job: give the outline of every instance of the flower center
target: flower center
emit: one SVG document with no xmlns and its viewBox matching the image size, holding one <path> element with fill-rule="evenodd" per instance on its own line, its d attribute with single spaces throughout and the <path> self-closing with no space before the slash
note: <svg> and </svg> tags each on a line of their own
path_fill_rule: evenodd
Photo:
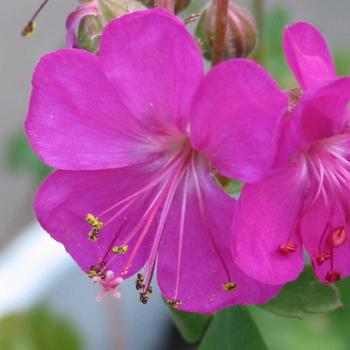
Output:
<svg viewBox="0 0 350 350">
<path fill-rule="evenodd" d="M 320 233 L 318 247 L 318 252 L 314 258 L 316 262 L 319 266 L 328 261 L 330 268 L 325 277 L 331 284 L 341 278 L 340 273 L 334 269 L 334 257 L 340 247 L 344 245 L 348 238 L 347 228 L 349 219 L 349 210 L 348 201 L 350 181 L 350 164 L 348 157 L 349 136 L 346 134 L 340 134 L 312 145 L 304 154 L 309 174 L 311 180 L 310 184 L 311 194 L 307 200 L 303 210 L 302 216 L 308 213 L 316 204 L 321 202 L 327 210 L 319 214 L 326 215 L 325 225 Z"/>
<path fill-rule="evenodd" d="M 132 273 L 131 269 L 140 250 L 147 236 L 153 235 L 143 273 L 137 273 L 136 288 L 140 295 L 140 301 L 146 305 L 152 293 L 151 283 L 157 261 L 159 247 L 166 222 L 169 213 L 177 190 L 181 183 L 181 198 L 179 207 L 180 215 L 179 223 L 176 231 L 178 235 L 178 245 L 175 288 L 172 298 L 167 300 L 167 304 L 175 308 L 183 304 L 178 298 L 185 225 L 190 177 L 192 186 L 196 193 L 202 218 L 205 223 L 206 217 L 197 170 L 201 155 L 193 149 L 189 142 L 183 140 L 178 144 L 172 146 L 163 165 L 149 180 L 143 187 L 123 198 L 102 212 L 98 213 L 90 213 L 86 214 L 86 220 L 90 225 L 91 229 L 87 237 L 93 243 L 98 241 L 100 236 L 107 227 L 118 219 L 122 222 L 118 231 L 112 238 L 102 259 L 95 265 L 90 267 L 88 274 L 91 278 L 104 278 L 106 271 L 111 270 L 110 266 L 118 256 L 127 254 L 126 260 L 120 272 L 120 277 L 125 278 Z M 127 220 L 120 220 L 127 216 L 127 212 L 139 203 L 143 203 L 145 196 L 152 194 L 151 200 L 145 209 L 137 223 L 121 237 L 121 233 L 127 224 Z M 210 239 L 216 254 L 222 263 L 227 274 L 227 280 L 223 285 L 223 289 L 227 291 L 233 291 L 236 286 L 231 280 L 225 261 L 216 247 L 214 238 L 210 232 Z"/>
</svg>

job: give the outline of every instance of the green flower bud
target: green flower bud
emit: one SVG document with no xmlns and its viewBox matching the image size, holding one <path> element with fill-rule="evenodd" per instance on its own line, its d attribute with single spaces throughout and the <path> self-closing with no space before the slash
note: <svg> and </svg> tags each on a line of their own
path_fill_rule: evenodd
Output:
<svg viewBox="0 0 350 350">
<path fill-rule="evenodd" d="M 242 57 L 248 57 L 254 53 L 258 43 L 258 38 L 256 25 L 254 19 L 246 9 L 230 1 L 228 12 L 226 36 L 225 37 L 224 58 L 226 59 Z M 203 11 L 196 30 L 196 34 L 202 46 L 204 52 L 204 56 L 210 61 L 214 44 L 216 23 L 216 1 L 212 1 L 206 5 Z"/>
</svg>

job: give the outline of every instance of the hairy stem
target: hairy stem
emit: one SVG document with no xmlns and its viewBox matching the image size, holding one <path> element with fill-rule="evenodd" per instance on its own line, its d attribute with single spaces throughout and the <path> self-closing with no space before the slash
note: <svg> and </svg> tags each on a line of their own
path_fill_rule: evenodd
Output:
<svg viewBox="0 0 350 350">
<path fill-rule="evenodd" d="M 154 0 L 154 3 L 155 7 L 160 7 L 164 8 L 169 11 L 169 12 L 174 13 L 175 9 L 175 5 L 174 0 Z"/>
<path fill-rule="evenodd" d="M 227 25 L 227 19 L 229 0 L 216 0 L 216 20 L 215 31 L 213 51 L 212 58 L 212 66 L 213 66 L 221 62 L 224 58 L 224 48 L 225 40 Z"/>
</svg>

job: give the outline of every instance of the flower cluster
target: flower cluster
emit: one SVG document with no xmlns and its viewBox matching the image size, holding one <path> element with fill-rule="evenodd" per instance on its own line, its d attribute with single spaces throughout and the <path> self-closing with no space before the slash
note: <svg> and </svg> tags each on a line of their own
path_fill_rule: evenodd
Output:
<svg viewBox="0 0 350 350">
<path fill-rule="evenodd" d="M 162 296 L 171 307 L 194 312 L 209 313 L 230 305 L 263 303 L 277 294 L 283 284 L 297 277 L 303 267 L 303 246 L 307 249 L 320 279 L 325 282 L 334 282 L 350 273 L 347 233 L 349 216 L 348 183 L 350 176 L 348 111 L 347 104 L 350 97 L 350 77 L 338 78 L 326 44 L 320 34 L 309 24 L 298 23 L 286 29 L 284 39 L 286 57 L 302 89 L 284 92 L 261 66 L 247 59 L 232 59 L 218 65 L 205 74 L 199 46 L 181 20 L 161 8 L 133 12 L 112 21 L 105 27 L 99 41 L 97 55 L 78 48 L 62 49 L 43 57 L 35 69 L 30 105 L 25 127 L 33 148 L 45 163 L 56 169 L 40 187 L 34 205 L 39 222 L 53 238 L 64 244 L 67 251 L 94 282 L 103 286 L 98 301 L 108 292 L 119 298 L 120 294 L 116 289 L 123 280 L 136 275 L 135 283 L 141 303 L 147 303 L 152 293 L 152 282 L 156 273 Z M 99 15 L 98 1 L 81 5 L 68 21 L 70 47 L 76 42 L 75 27 L 83 15 Z M 219 180 L 222 176 L 245 182 L 242 193 L 238 201 L 225 192 Z"/>
</svg>

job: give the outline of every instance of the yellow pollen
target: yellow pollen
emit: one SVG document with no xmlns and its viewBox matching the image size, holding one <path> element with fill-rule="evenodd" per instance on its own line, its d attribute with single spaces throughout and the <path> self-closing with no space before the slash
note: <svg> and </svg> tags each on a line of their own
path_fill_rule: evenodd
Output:
<svg viewBox="0 0 350 350">
<path fill-rule="evenodd" d="M 174 299 L 169 299 L 167 300 L 166 301 L 166 302 L 170 307 L 175 309 L 179 307 L 182 303 L 180 300 Z"/>
<path fill-rule="evenodd" d="M 104 278 L 104 273 L 102 271 L 105 265 L 105 264 L 103 261 L 102 263 L 90 267 L 88 273 L 88 277 L 92 278 L 99 277 Z"/>
<path fill-rule="evenodd" d="M 116 254 L 121 255 L 125 254 L 128 250 L 128 245 L 126 244 L 124 244 L 120 246 L 116 246 L 112 247 L 112 252 Z"/>
<path fill-rule="evenodd" d="M 92 214 L 88 213 L 86 216 L 86 221 L 91 225 L 93 229 L 100 230 L 103 228 L 103 222 L 102 222 L 96 217 Z"/>
<path fill-rule="evenodd" d="M 223 286 L 224 290 L 228 292 L 231 292 L 235 290 L 237 286 L 237 284 L 233 282 L 226 282 L 228 283 L 224 283 Z"/>
<path fill-rule="evenodd" d="M 86 221 L 91 225 L 92 229 L 88 234 L 89 240 L 94 241 L 95 241 L 98 239 L 98 235 L 99 231 L 103 228 L 104 225 L 102 221 L 98 220 L 99 219 L 92 214 L 88 213 L 86 216 Z"/>
</svg>

